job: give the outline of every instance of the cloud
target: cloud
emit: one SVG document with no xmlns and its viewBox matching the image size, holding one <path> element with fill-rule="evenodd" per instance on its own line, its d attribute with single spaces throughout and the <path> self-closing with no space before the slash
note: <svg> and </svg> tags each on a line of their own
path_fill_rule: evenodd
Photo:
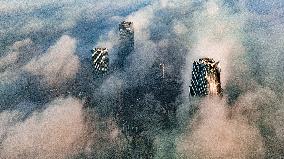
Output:
<svg viewBox="0 0 284 159">
<path fill-rule="evenodd" d="M 9 52 L 7 54 L 0 58 L 0 70 L 4 70 L 3 71 L 9 67 L 17 65 L 16 64 L 16 63 L 19 59 L 19 57 L 21 53 L 22 48 L 31 45 L 33 43 L 30 38 L 19 41 L 16 41 L 11 47 L 10 45 Z"/>
<path fill-rule="evenodd" d="M 189 133 L 185 133 L 183 137 L 180 140 L 177 149 L 184 155 L 189 158 L 233 158 L 237 159 L 246 158 L 264 158 L 265 149 L 262 137 L 258 129 L 254 125 L 250 125 L 247 119 L 238 112 L 230 110 L 230 107 L 226 104 L 224 100 L 220 102 L 220 99 L 205 99 L 199 106 L 200 110 L 192 122 L 192 126 Z"/>
<path fill-rule="evenodd" d="M 42 78 L 43 84 L 47 84 L 51 86 L 57 86 L 75 77 L 76 74 L 79 68 L 79 58 L 75 54 L 76 44 L 76 40 L 66 35 L 63 35 L 56 43 L 48 49 L 47 53 L 39 57 L 34 58 L 25 66 L 25 70 L 35 75 L 43 77 Z"/>
<path fill-rule="evenodd" d="M 92 111 L 99 113 L 98 118 L 88 126 L 94 130 L 93 137 L 84 148 L 90 150 L 81 155 L 110 157 L 113 151 L 120 154 L 129 143 L 117 139 L 112 140 L 110 136 L 116 136 L 120 129 L 112 119 L 104 119 L 100 116 L 107 118 L 117 106 L 117 100 L 118 92 L 125 89 L 148 89 L 143 94 L 140 102 L 133 102 L 131 105 L 148 109 L 150 99 L 154 100 L 153 108 L 157 106 L 159 96 L 153 90 L 155 75 L 156 63 L 165 63 L 166 73 L 179 82 L 183 84 L 183 91 L 176 92 L 178 97 L 169 104 L 173 108 L 178 107 L 177 118 L 180 127 L 170 130 L 161 130 L 161 135 L 151 136 L 161 142 L 159 152 L 176 153 L 175 144 L 181 154 L 188 155 L 190 151 L 196 158 L 209 156 L 248 157 L 266 157 L 283 156 L 283 100 L 283 33 L 283 5 L 280 0 L 261 3 L 257 1 L 247 1 L 215 0 L 203 1 L 195 0 L 191 1 L 183 0 L 141 0 L 133 1 L 129 0 L 113 4 L 113 0 L 97 1 L 66 1 L 54 2 L 53 0 L 35 1 L 21 1 L 0 1 L 0 11 L 1 27 L 0 32 L 1 48 L 0 71 L 1 117 L 2 123 L 0 133 L 2 139 L 5 133 L 9 134 L 1 148 L 8 156 L 13 149 L 20 149 L 19 153 L 34 150 L 43 153 L 33 157 L 49 156 L 51 152 L 59 152 L 64 157 L 68 156 L 70 151 L 60 148 L 56 150 L 50 149 L 32 140 L 25 142 L 17 141 L 16 138 L 29 136 L 20 133 L 20 128 L 29 133 L 29 125 L 36 130 L 42 130 L 43 121 L 54 124 L 58 120 L 68 123 L 63 117 L 55 113 L 59 118 L 46 117 L 47 111 L 52 111 L 56 104 L 61 106 L 72 102 L 76 104 L 77 99 L 57 99 L 57 97 L 66 96 L 66 92 L 87 100 L 86 105 L 90 106 Z M 113 72 L 103 80 L 95 79 L 91 67 L 89 50 L 94 46 L 109 47 L 111 63 L 115 62 L 119 46 L 118 23 L 123 20 L 133 21 L 135 30 L 135 50 L 127 59 L 127 68 L 123 71 Z M 220 60 L 222 68 L 222 85 L 225 91 L 224 100 L 206 99 L 200 103 L 188 98 L 188 88 L 193 60 L 204 56 L 212 57 L 216 60 Z M 145 112 L 145 116 L 141 116 L 141 120 L 159 118 L 159 114 Z M 107 133 L 95 133 L 96 126 L 106 124 Z M 174 138 L 184 137 L 186 141 L 190 139 L 190 143 L 175 142 Z M 122 147 L 117 148 L 106 148 L 114 142 Z M 102 140 L 110 141 L 103 144 L 97 144 L 97 136 Z M 157 125 L 149 125 L 158 129 L 167 122 L 162 122 Z M 192 108 L 200 107 L 200 112 L 192 113 Z M 49 137 L 55 140 L 59 135 L 55 132 Z M 75 137 L 63 143 L 78 142 Z M 23 108 L 31 111 L 28 115 L 23 115 Z M 31 141 L 40 146 L 35 147 L 29 145 Z M 73 132 L 77 130 L 68 126 L 68 131 Z M 36 132 L 35 136 L 50 135 Z M 90 113 L 84 117 L 89 118 L 94 114 Z M 171 142 L 167 144 L 167 138 L 171 138 Z M 16 143 L 14 147 L 7 142 Z M 64 114 L 62 109 L 55 110 Z M 130 96 L 136 99 L 135 93 Z M 183 131 L 186 127 L 190 127 L 184 132 L 177 131 Z M 55 86 L 57 91 L 51 91 Z M 49 131 L 55 131 L 53 127 Z M 50 145 L 49 141 L 44 144 Z M 113 123 L 114 127 L 109 128 Z"/>
<path fill-rule="evenodd" d="M 0 114 L 1 118 L 1 123 L 4 123 L 5 127 L 5 136 L 1 143 L 1 158 L 64 158 L 80 152 L 82 148 L 82 138 L 84 131 L 84 123 L 82 105 L 81 101 L 71 98 L 65 99 L 58 99 L 50 103 L 43 112 L 35 112 L 24 121 L 22 122 L 18 121 L 14 121 L 11 119 L 17 118 L 21 112 L 14 111 L 10 112 L 3 112 Z"/>
<path fill-rule="evenodd" d="M 280 46 L 282 46 L 283 40 L 279 31 L 283 24 L 278 24 L 272 28 L 268 27 L 270 23 L 275 24 L 271 21 L 271 17 L 274 17 L 276 21 L 280 20 L 277 14 L 261 15 L 248 12 L 247 8 L 243 8 L 243 2 L 236 4 L 239 8 L 233 12 L 223 4 L 229 1 L 209 1 L 204 4 L 204 8 L 195 12 L 196 16 L 193 20 L 193 33 L 194 37 L 191 41 L 192 52 L 187 54 L 187 67 L 188 71 L 184 75 L 184 81 L 189 81 L 189 77 L 192 61 L 202 57 L 212 57 L 216 60 L 220 60 L 222 68 L 221 76 L 222 80 L 222 86 L 225 90 L 225 94 L 230 95 L 222 98 L 230 101 L 221 101 L 214 99 L 209 99 L 201 100 L 201 104 L 190 98 L 190 102 L 186 101 L 179 108 L 178 116 L 181 126 L 186 125 L 188 129 L 180 136 L 184 137 L 177 143 L 177 150 L 187 157 L 192 158 L 257 158 L 269 158 L 277 156 L 284 156 L 281 152 L 283 148 L 281 133 L 282 118 L 280 114 L 283 103 L 282 97 L 283 91 L 282 87 L 283 83 L 280 64 L 282 59 Z M 196 108 L 199 109 L 193 118 L 192 114 Z M 275 42 L 270 41 L 266 38 L 273 39 Z M 188 119 L 185 118 L 186 114 Z"/>
<path fill-rule="evenodd" d="M 19 109 L 8 111 L 4 111 L 0 113 L 0 143 L 0 158 L 49 158 L 53 159 L 79 157 L 93 158 L 94 156 L 102 158 L 110 157 L 114 158 L 121 157 L 126 142 L 115 122 L 111 118 L 103 119 L 99 118 L 94 109 L 83 109 L 83 103 L 81 100 L 72 97 L 58 98 L 44 105 L 42 109 L 37 109 L 40 106 L 27 102 L 19 104 Z M 27 111 L 32 107 L 37 108 L 33 110 Z"/>
</svg>

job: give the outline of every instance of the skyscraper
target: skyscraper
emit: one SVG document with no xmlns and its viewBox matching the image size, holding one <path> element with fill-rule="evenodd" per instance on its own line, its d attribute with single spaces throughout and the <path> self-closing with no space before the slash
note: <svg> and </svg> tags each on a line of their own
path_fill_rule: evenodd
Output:
<svg viewBox="0 0 284 159">
<path fill-rule="evenodd" d="M 194 61 L 193 65 L 192 74 L 191 86 L 189 87 L 190 95 L 193 96 L 197 96 L 216 95 L 222 95 L 222 91 L 220 77 L 221 68 L 218 66 L 219 62 L 215 62 L 212 58 L 202 58 L 198 60 L 200 61 Z"/>
<path fill-rule="evenodd" d="M 94 65 L 95 70 L 103 73 L 107 72 L 109 66 L 108 49 L 106 48 L 96 48 L 91 50 L 92 54 L 93 65 Z"/>
<path fill-rule="evenodd" d="M 120 23 L 119 26 L 120 43 L 118 55 L 118 67 L 120 68 L 124 66 L 125 60 L 128 55 L 134 50 L 134 33 L 133 22 L 128 22 L 124 21 Z"/>
</svg>

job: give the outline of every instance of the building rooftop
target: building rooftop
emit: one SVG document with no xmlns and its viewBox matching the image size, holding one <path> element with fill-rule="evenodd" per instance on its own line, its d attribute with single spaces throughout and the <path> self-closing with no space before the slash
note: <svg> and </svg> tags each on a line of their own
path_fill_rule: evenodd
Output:
<svg viewBox="0 0 284 159">
<path fill-rule="evenodd" d="M 133 22 L 130 22 L 124 21 L 119 24 L 119 29 L 120 31 L 124 30 L 129 31 L 133 31 Z"/>
</svg>

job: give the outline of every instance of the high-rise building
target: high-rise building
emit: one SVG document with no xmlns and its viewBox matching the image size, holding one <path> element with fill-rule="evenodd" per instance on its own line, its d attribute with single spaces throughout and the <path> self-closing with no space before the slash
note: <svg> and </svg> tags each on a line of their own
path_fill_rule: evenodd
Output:
<svg viewBox="0 0 284 159">
<path fill-rule="evenodd" d="M 128 22 L 124 21 L 120 23 L 119 26 L 120 43 L 118 55 L 118 67 L 123 67 L 125 62 L 126 57 L 134 50 L 134 33 L 133 22 Z"/>
<path fill-rule="evenodd" d="M 107 72 L 109 66 L 108 49 L 106 48 L 96 48 L 91 50 L 92 54 L 92 58 L 94 67 L 96 71 L 103 72 L 101 73 Z"/>
<path fill-rule="evenodd" d="M 215 62 L 212 58 L 202 58 L 198 60 L 200 61 L 194 61 L 193 64 L 192 75 L 191 86 L 189 87 L 190 95 L 193 96 L 197 96 L 216 95 L 222 95 L 222 91 L 220 77 L 221 68 L 218 66 L 219 62 Z"/>
</svg>

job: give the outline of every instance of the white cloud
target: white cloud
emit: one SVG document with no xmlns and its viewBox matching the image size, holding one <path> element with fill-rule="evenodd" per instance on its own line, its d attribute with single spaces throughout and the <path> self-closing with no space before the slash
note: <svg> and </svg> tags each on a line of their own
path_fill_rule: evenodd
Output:
<svg viewBox="0 0 284 159">
<path fill-rule="evenodd" d="M 58 99 L 50 103 L 47 107 L 47 109 L 42 112 L 34 112 L 32 116 L 31 116 L 23 122 L 12 120 L 18 117 L 20 113 L 14 112 L 4 112 L 0 113 L 0 123 L 4 123 L 4 127 L 1 126 L 0 135 L 5 133 L 4 141 L 1 143 L 0 158 L 5 158 L 65 158 L 80 152 L 83 141 L 81 139 L 84 133 L 84 122 L 81 102 L 72 98 L 65 99 Z"/>
<path fill-rule="evenodd" d="M 63 83 L 67 80 L 74 78 L 79 68 L 79 59 L 76 54 L 75 56 L 76 45 L 76 41 L 75 39 L 70 37 L 71 36 L 64 35 L 57 41 L 55 45 L 51 46 L 46 53 L 39 57 L 34 58 L 24 67 L 26 71 L 27 71 L 35 75 L 41 76 L 42 78 L 42 82 L 51 86 L 57 86 Z"/>
<path fill-rule="evenodd" d="M 199 105 L 200 110 L 192 122 L 192 126 L 189 128 L 190 132 L 185 133 L 183 137 L 180 140 L 178 146 L 178 151 L 187 157 L 200 158 L 232 158 L 236 159 L 253 158 L 263 158 L 265 151 L 263 140 L 257 127 L 250 125 L 246 118 L 247 117 L 242 116 L 242 112 L 232 111 L 225 101 L 217 99 L 207 98 Z"/>
</svg>

